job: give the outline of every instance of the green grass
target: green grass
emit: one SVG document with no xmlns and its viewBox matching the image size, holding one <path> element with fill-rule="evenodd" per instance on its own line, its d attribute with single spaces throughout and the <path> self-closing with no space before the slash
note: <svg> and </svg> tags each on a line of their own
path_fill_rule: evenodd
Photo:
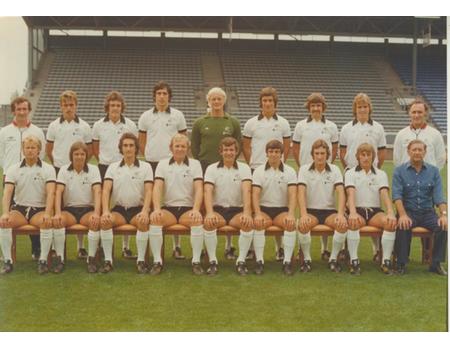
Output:
<svg viewBox="0 0 450 350">
<path fill-rule="evenodd" d="M 265 251 L 266 267 L 265 275 L 240 277 L 235 274 L 233 262 L 222 260 L 224 238 L 219 238 L 218 256 L 220 260 L 220 272 L 215 278 L 191 275 L 189 261 L 176 261 L 170 257 L 171 238 L 166 245 L 166 263 L 164 273 L 157 277 L 136 275 L 134 261 L 120 259 L 121 238 L 116 236 L 115 269 L 110 275 L 88 275 L 84 261 L 75 260 L 76 250 L 75 236 L 69 235 L 68 240 L 68 258 L 66 270 L 62 275 L 39 276 L 30 256 L 30 243 L 28 237 L 18 236 L 17 261 L 13 274 L 0 277 L 0 331 L 447 331 L 447 279 L 427 272 L 427 266 L 420 264 L 420 244 L 416 238 L 413 242 L 408 274 L 400 277 L 383 275 L 371 260 L 370 239 L 361 239 L 360 256 L 362 263 L 362 276 L 355 277 L 346 272 L 336 275 L 328 271 L 326 263 L 320 260 L 320 243 L 318 238 L 313 238 L 313 272 L 307 275 L 298 273 L 289 278 L 282 275 L 280 263 L 274 261 L 273 239 L 267 238 Z M 189 255 L 190 247 L 188 237 L 183 237 L 183 251 Z M 134 248 L 134 237 L 130 244 Z"/>
</svg>

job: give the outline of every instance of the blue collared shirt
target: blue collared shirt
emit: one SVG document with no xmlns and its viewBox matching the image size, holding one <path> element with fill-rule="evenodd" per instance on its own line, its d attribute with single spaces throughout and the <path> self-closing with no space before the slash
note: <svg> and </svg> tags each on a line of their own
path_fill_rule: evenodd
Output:
<svg viewBox="0 0 450 350">
<path fill-rule="evenodd" d="M 416 210 L 431 209 L 435 206 L 446 202 L 443 196 L 442 187 L 442 182 L 438 168 L 428 163 L 424 162 L 422 168 L 418 173 L 409 161 L 395 168 L 393 175 L 392 195 L 393 201 L 401 199 L 406 210 Z"/>
</svg>

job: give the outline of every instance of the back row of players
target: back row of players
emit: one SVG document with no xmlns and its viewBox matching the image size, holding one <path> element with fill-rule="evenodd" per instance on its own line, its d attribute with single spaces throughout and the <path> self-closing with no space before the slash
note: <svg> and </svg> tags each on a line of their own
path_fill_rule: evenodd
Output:
<svg viewBox="0 0 450 350">
<path fill-rule="evenodd" d="M 207 271 L 213 275 L 217 270 L 215 247 L 217 240 L 214 229 L 226 222 L 242 229 L 240 239 L 240 256 L 237 261 L 237 272 L 246 274 L 245 257 L 253 241 L 257 262 L 256 272 L 263 272 L 264 229 L 273 222 L 284 228 L 284 252 L 277 241 L 278 259 L 283 255 L 283 271 L 287 274 L 293 273 L 290 262 L 296 239 L 294 214 L 297 201 L 297 177 L 292 169 L 281 162 L 289 153 L 290 131 L 288 122 L 276 113 L 277 93 L 273 88 L 263 88 L 260 94 L 260 114 L 246 122 L 242 143 L 244 156 L 253 173 L 253 187 L 240 164 L 235 162 L 241 137 L 239 122 L 224 111 L 226 96 L 221 88 L 213 88 L 208 94 L 209 113 L 195 122 L 192 131 L 192 155 L 202 163 L 196 170 L 196 160 L 186 158 L 190 140 L 177 134 L 187 132 L 183 113 L 169 106 L 172 91 L 166 83 L 160 81 L 153 89 L 155 106 L 139 118 L 139 138 L 125 138 L 117 149 L 118 140 L 126 133 L 137 134 L 137 128 L 131 120 L 123 116 L 125 102 L 118 92 L 109 93 L 105 101 L 106 116 L 94 124 L 92 135 L 89 125 L 76 116 L 77 98 L 73 91 L 65 91 L 60 98 L 62 116 L 50 124 L 47 134 L 46 152 L 58 172 L 65 163 L 64 171 L 59 173 L 54 216 L 48 199 L 44 206 L 22 205 L 22 218 L 33 221 L 36 208 L 45 211 L 42 218 L 37 213 L 35 223 L 42 219 L 41 226 L 47 226 L 47 232 L 41 232 L 41 242 L 51 235 L 54 240 L 59 261 L 55 270 L 60 271 L 63 267 L 60 242 L 63 236 L 63 227 L 80 221 L 92 228 L 88 236 L 90 254 L 96 249 L 100 235 L 105 255 L 104 273 L 111 270 L 112 226 L 132 222 L 137 225 L 138 272 L 148 271 L 142 257 L 149 237 L 155 262 L 151 270 L 154 274 L 161 272 L 162 262 L 157 251 L 162 238 L 161 226 L 179 221 L 191 227 L 194 273 L 202 273 L 199 256 L 204 240 L 211 263 Z M 386 174 L 379 169 L 384 161 L 386 143 L 383 127 L 371 118 L 372 108 L 369 96 L 358 93 L 353 102 L 354 120 L 343 127 L 340 137 L 340 157 L 346 169 L 363 165 L 357 155 L 367 157 L 366 187 L 382 185 L 370 196 L 365 189 L 353 190 L 353 185 L 348 186 L 350 216 L 344 217 L 345 198 L 341 172 L 331 164 L 337 153 L 338 133 L 336 125 L 325 118 L 326 103 L 322 94 L 314 93 L 309 96 L 305 105 L 311 116 L 298 123 L 295 130 L 293 151 L 297 164 L 304 165 L 299 171 L 299 242 L 305 258 L 301 271 L 311 270 L 309 229 L 319 222 L 327 224 L 335 229 L 332 253 L 327 252 L 326 241 L 322 241 L 322 255 L 329 259 L 330 270 L 340 271 L 336 256 L 347 238 L 352 263 L 351 271 L 359 274 L 359 261 L 357 257 L 358 228 L 367 222 L 384 228 L 382 270 L 391 274 L 390 257 L 395 236 L 395 219 L 387 190 L 388 186 Z M 7 175 L 3 207 L 9 209 L 12 190 L 19 185 L 13 171 L 7 171 L 12 163 L 21 159 L 20 143 L 26 135 L 37 135 L 41 145 L 45 142 L 42 131 L 29 122 L 30 102 L 20 97 L 11 104 L 15 118 L 13 123 L 0 131 L 1 163 Z M 416 101 L 410 107 L 411 124 L 397 135 L 394 148 L 394 162 L 399 164 L 408 160 L 407 146 L 412 139 L 423 140 L 426 146 L 425 160 L 440 167 L 446 163 L 445 147 L 440 133 L 426 124 L 428 106 L 422 101 Z M 12 270 L 12 265 L 7 255 L 11 222 L 18 226 L 6 211 L 0 220 L 3 253 L 6 262 L 3 270 Z M 101 178 L 106 177 L 103 188 L 103 215 L 100 223 L 100 187 L 89 180 L 94 172 L 86 163 L 92 153 L 98 159 Z M 221 197 L 218 185 L 205 174 L 205 203 L 204 232 L 200 210 L 203 195 L 202 174 L 211 163 L 216 170 L 208 170 L 219 179 L 230 179 Z M 90 192 L 85 193 L 84 204 L 80 206 L 80 187 L 87 182 L 93 186 L 90 203 L 95 209 L 91 214 L 86 201 Z M 248 179 L 248 190 L 239 193 L 240 203 L 229 190 L 232 183 L 242 182 L 242 190 L 245 186 Z M 153 171 L 139 174 L 148 164 L 135 160 L 140 147 Z M 47 242 L 40 253 L 39 271 L 46 272 L 45 258 L 48 246 Z M 16 208 L 31 194 L 27 187 L 21 199 L 16 188 Z M 235 144 L 221 145 L 218 153 L 219 143 L 225 136 L 235 136 Z M 162 192 L 171 214 L 158 210 Z M 154 175 L 152 226 L 148 229 L 152 187 Z M 234 151 L 231 166 L 226 167 L 226 148 Z M 316 162 L 313 145 L 323 153 L 322 165 Z M 126 147 L 133 147 L 133 162 L 126 163 Z M 24 147 L 25 160 L 16 166 L 16 174 L 26 170 L 26 152 Z M 362 179 L 357 169 L 346 173 L 346 177 Z M 93 255 L 89 254 L 89 271 L 96 271 Z M 380 211 L 380 195 L 388 212 L 386 217 Z M 180 186 L 193 176 L 193 189 Z M 84 161 L 79 160 L 79 171 L 75 172 L 76 150 Z M 180 257 L 179 241 L 174 241 L 174 255 Z M 338 211 L 334 207 L 334 190 L 339 194 Z M 143 179 L 145 184 L 139 195 L 140 187 L 130 185 Z M 227 239 L 227 256 L 234 253 L 229 239 Z M 118 205 L 109 212 L 109 200 L 112 191 L 112 201 Z M 77 149 L 69 149 L 74 141 L 84 141 L 85 145 L 76 143 Z M 253 201 L 244 202 L 251 189 Z M 117 183 L 124 179 L 122 193 Z M 60 211 L 63 206 L 72 210 L 67 213 Z M 288 185 L 284 191 L 275 185 Z M 158 168 L 167 176 L 158 176 Z M 71 201 L 69 192 L 78 199 Z M 446 210 L 443 206 L 441 212 L 446 217 Z M 129 248 L 124 241 L 124 252 Z M 177 148 L 181 152 L 177 160 Z M 276 212 L 265 208 L 277 208 Z M 348 223 L 352 229 L 347 233 Z M 44 147 L 39 147 L 42 156 Z M 374 244 L 375 253 L 379 248 Z"/>
</svg>

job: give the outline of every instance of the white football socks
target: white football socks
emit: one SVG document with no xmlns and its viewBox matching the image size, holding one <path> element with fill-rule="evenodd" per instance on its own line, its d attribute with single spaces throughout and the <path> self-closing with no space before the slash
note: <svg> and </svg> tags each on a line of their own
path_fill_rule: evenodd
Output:
<svg viewBox="0 0 450 350">
<path fill-rule="evenodd" d="M 191 254 L 193 255 L 192 259 L 192 263 L 200 263 L 201 252 L 203 247 L 203 241 L 204 237 L 203 230 L 203 226 L 192 226 L 191 228 L 191 232 L 190 239 L 193 253 Z"/>
<path fill-rule="evenodd" d="M 100 233 L 99 231 L 95 231 L 89 230 L 88 233 L 88 256 L 91 257 L 95 257 L 99 243 L 100 239 Z"/>
<path fill-rule="evenodd" d="M 348 230 L 347 235 L 347 241 L 348 249 L 351 261 L 357 259 L 358 259 L 358 249 L 360 241 L 360 231 L 358 230 Z"/>
<path fill-rule="evenodd" d="M 136 237 L 137 255 L 138 253 L 137 259 L 137 263 L 140 262 L 144 262 L 145 260 L 145 256 L 147 248 L 147 246 L 149 238 L 149 232 L 147 231 L 143 232 L 139 230 L 138 229 L 136 233 Z"/>
<path fill-rule="evenodd" d="M 295 246 L 296 240 L 296 231 L 284 231 L 283 239 L 284 251 L 284 263 L 290 263 Z"/>
<path fill-rule="evenodd" d="M 66 229 L 64 228 L 61 228 L 57 229 L 53 229 L 53 235 L 54 245 L 57 256 L 61 257 L 61 261 L 64 262 L 65 239 L 65 235 Z"/>
<path fill-rule="evenodd" d="M 264 256 L 265 238 L 265 230 L 254 230 L 253 244 L 255 249 L 256 261 L 260 261 L 264 264 L 264 259 L 263 254 Z"/>
<path fill-rule="evenodd" d="M 113 239 L 113 232 L 112 228 L 107 230 L 101 230 L 100 233 L 105 259 L 105 261 L 110 261 L 112 264 L 112 259 Z"/>
<path fill-rule="evenodd" d="M 154 264 L 155 263 L 161 263 L 162 265 L 161 249 L 163 244 L 163 241 L 162 226 L 157 226 L 151 225 L 150 228 L 149 239 L 150 243 L 150 247 L 153 257 Z"/>
<path fill-rule="evenodd" d="M 342 248 L 344 243 L 345 243 L 346 235 L 348 233 L 340 233 L 336 231 L 335 231 L 333 236 L 332 249 L 330 258 L 330 262 L 332 260 L 336 260 L 339 252 Z"/>
<path fill-rule="evenodd" d="M 236 261 L 236 265 L 239 262 L 245 262 L 245 260 L 252 242 L 253 238 L 254 231 L 245 232 L 241 230 L 240 229 L 239 242 L 238 240 L 239 248 L 239 255 Z"/>
<path fill-rule="evenodd" d="M 396 232 L 392 232 L 384 230 L 382 236 L 381 240 L 381 244 L 383 252 L 383 261 L 381 262 L 384 262 L 384 260 L 390 260 L 394 247 L 395 242 Z"/>
<path fill-rule="evenodd" d="M 212 230 L 210 231 L 204 230 L 204 241 L 209 258 L 210 263 L 211 262 L 215 261 L 217 263 L 216 251 L 217 245 L 217 230 Z"/>
<path fill-rule="evenodd" d="M 311 261 L 311 255 L 310 251 L 311 245 L 311 236 L 310 232 L 308 232 L 304 234 L 299 232 L 298 236 L 299 242 L 304 258 L 304 260 L 308 260 Z"/>
<path fill-rule="evenodd" d="M 13 240 L 12 237 L 12 228 L 0 228 L 0 243 L 3 256 L 5 262 L 7 261 L 11 261 L 12 263 L 11 249 Z"/>
</svg>

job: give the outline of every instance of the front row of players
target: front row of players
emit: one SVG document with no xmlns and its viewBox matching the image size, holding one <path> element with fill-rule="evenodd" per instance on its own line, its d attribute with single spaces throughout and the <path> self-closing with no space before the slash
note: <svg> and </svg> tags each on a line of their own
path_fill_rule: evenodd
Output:
<svg viewBox="0 0 450 350">
<path fill-rule="evenodd" d="M 248 165 L 235 161 L 240 151 L 235 138 L 227 137 L 219 143 L 222 160 L 209 166 L 203 176 L 201 166 L 198 160 L 188 158 L 189 140 L 184 134 L 177 134 L 171 139 L 170 148 L 173 156 L 159 162 L 154 175 L 150 164 L 137 159 L 138 139 L 133 134 L 127 133 L 120 138 L 119 149 L 124 159 L 110 165 L 106 172 L 102 190 L 99 168 L 87 163 L 88 148 L 81 142 L 74 143 L 70 150 L 70 164 L 62 167 L 57 178 L 53 167 L 39 160 L 40 141 L 31 135 L 23 140 L 24 161 L 9 168 L 6 174 L 3 201 L 4 212 L 0 219 L 0 240 L 4 261 L 2 273 L 10 273 L 13 268 L 11 256 L 12 229 L 29 223 L 40 228 L 41 252 L 37 271 L 42 274 L 48 272 L 47 256 L 53 242 L 58 257 L 52 271 L 58 273 L 64 270 L 65 227 L 78 223 L 89 227 L 88 238 L 88 271 L 108 273 L 113 269 L 113 228 L 128 223 L 137 226 L 136 243 L 138 252 L 137 269 L 139 273 L 160 274 L 163 268 L 161 253 L 163 241 L 163 228 L 177 223 L 190 227 L 192 252 L 192 272 L 198 276 L 204 273 L 201 263 L 202 250 L 204 245 L 210 262 L 206 274 L 215 275 L 218 270 L 216 252 L 218 228 L 228 224 L 240 230 L 239 253 L 236 263 L 237 274 L 246 275 L 248 271 L 245 260 L 252 242 L 255 250 L 256 260 L 255 274 L 263 274 L 264 268 L 265 230 L 272 225 L 282 227 L 285 253 L 282 271 L 287 275 L 293 274 L 291 261 L 297 239 L 303 256 L 300 271 L 311 272 L 311 229 L 318 224 L 326 224 L 334 230 L 332 250 L 328 266 L 333 273 L 341 271 L 338 256 L 346 241 L 350 257 L 350 270 L 352 274 L 360 274 L 358 247 L 360 239 L 359 229 L 366 224 L 383 229 L 381 243 L 383 254 L 381 269 L 385 274 L 392 274 L 391 256 L 394 248 L 397 222 L 389 195 L 388 179 L 385 172 L 373 166 L 375 151 L 370 144 L 359 145 L 356 156 L 359 165 L 345 172 L 345 185 L 339 168 L 327 162 L 331 151 L 325 141 L 319 139 L 312 145 L 311 154 L 314 162 L 301 166 L 298 174 L 282 161 L 283 144 L 275 139 L 266 144 L 267 162 L 255 169 L 253 176 Z M 422 204 L 431 208 L 437 204 L 442 214 L 446 212 L 439 172 L 423 186 L 417 186 L 396 170 L 394 174 L 394 200 L 400 215 L 399 223 L 402 234 L 397 241 L 403 272 L 409 252 L 410 238 L 407 233 L 416 221 L 409 205 L 410 192 L 425 190 Z M 436 233 L 431 271 L 446 273 L 440 265 L 445 258 L 447 221 L 445 215 L 433 217 L 430 211 L 429 228 Z M 409 166 L 419 172 L 430 165 L 423 163 L 426 147 L 423 142 L 415 140 L 408 147 L 411 159 Z M 105 263 L 98 269 L 95 256 L 101 240 Z M 145 263 L 145 255 L 149 244 L 154 260 L 151 268 Z M 300 210 L 300 220 L 295 219 L 297 203 Z M 381 203 L 386 209 L 387 213 L 382 212 Z M 11 206 L 13 192 L 15 203 Z M 204 202 L 204 217 L 201 209 Z M 428 222 L 419 222 L 423 227 Z"/>
</svg>

